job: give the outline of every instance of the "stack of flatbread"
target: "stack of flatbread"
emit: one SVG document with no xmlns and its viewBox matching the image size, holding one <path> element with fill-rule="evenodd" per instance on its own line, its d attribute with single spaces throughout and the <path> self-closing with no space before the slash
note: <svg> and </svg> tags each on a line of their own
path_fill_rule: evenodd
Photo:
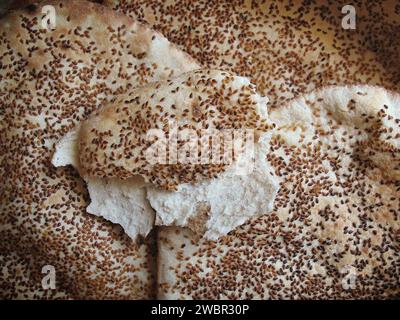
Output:
<svg viewBox="0 0 400 320">
<path fill-rule="evenodd" d="M 75 0 L 71 1 L 45 1 L 12 11 L 0 20 L 0 173 L 3 178 L 0 188 L 0 266 L 0 296 L 7 298 L 166 298 L 261 299 L 394 298 L 400 296 L 400 124 L 399 69 L 393 67 L 399 62 L 399 8 L 394 1 L 379 1 L 372 4 L 356 3 L 359 30 L 345 30 L 341 28 L 342 6 L 338 2 L 307 5 L 277 2 L 255 3 L 248 1 L 183 2 L 170 0 L 156 5 L 151 1 L 104 1 L 103 5 Z M 165 120 L 177 120 L 180 126 L 198 130 L 200 125 L 217 129 L 250 129 L 255 131 L 254 167 L 250 174 L 238 175 L 234 167 L 240 156 L 227 166 L 153 166 L 143 161 L 144 142 L 139 138 L 149 129 L 165 129 Z M 44 289 L 42 267 L 51 265 L 56 271 L 56 290 Z M 53 29 L 43 26 L 43 5 L 55 6 L 56 25 Z"/>
</svg>

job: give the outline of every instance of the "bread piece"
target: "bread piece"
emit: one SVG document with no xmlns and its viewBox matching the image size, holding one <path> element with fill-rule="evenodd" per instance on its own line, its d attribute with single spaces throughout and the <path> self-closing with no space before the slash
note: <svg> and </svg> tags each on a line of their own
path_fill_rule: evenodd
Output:
<svg viewBox="0 0 400 320">
<path fill-rule="evenodd" d="M 125 180 L 121 180 L 117 178 L 101 179 L 102 178 L 85 177 L 90 197 L 90 203 L 87 208 L 87 212 L 96 215 L 101 216 L 110 221 L 121 225 L 129 237 L 136 240 L 138 235 L 147 236 L 152 229 L 154 224 L 154 212 L 146 198 L 146 193 L 145 182 L 140 177 L 130 178 Z"/>
<path fill-rule="evenodd" d="M 262 145 L 262 132 L 273 127 L 267 120 L 266 99 L 257 94 L 253 85 L 245 78 L 215 70 L 197 70 L 163 82 L 156 82 L 133 91 L 95 113 L 57 143 L 52 162 L 55 166 L 71 164 L 78 170 L 87 183 L 91 201 L 88 211 L 120 224 L 131 238 L 136 239 L 139 235 L 146 236 L 152 228 L 155 219 L 157 225 L 189 226 L 200 235 L 214 240 L 227 233 L 253 216 L 270 211 L 279 184 L 264 161 L 268 147 Z M 214 135 L 230 129 L 236 134 L 241 129 L 251 129 L 251 137 L 245 137 L 247 146 L 235 136 L 236 141 L 224 140 L 225 145 L 235 143 L 239 148 L 233 151 L 238 155 L 222 163 L 213 158 L 203 164 L 193 165 L 192 159 L 187 163 L 182 163 L 182 149 L 177 148 L 176 163 L 169 163 L 170 157 L 162 166 L 149 160 L 147 152 L 153 142 L 147 140 L 148 131 L 159 128 L 162 133 L 168 134 L 175 128 L 178 142 L 181 138 L 181 131 L 189 127 L 196 133 Z M 242 208 L 235 215 L 231 215 L 231 207 Z M 146 194 L 157 213 L 153 212 L 146 198 Z M 169 143 L 169 153 L 173 150 Z M 250 144 L 251 150 L 245 149 Z M 209 139 L 208 135 L 200 136 Z M 182 181 L 181 175 L 186 175 Z M 168 190 L 173 187 L 177 190 Z"/>
<path fill-rule="evenodd" d="M 195 153 L 194 159 L 182 158 L 188 145 L 180 145 L 188 139 L 184 137 L 185 129 L 196 138 L 203 136 L 201 131 L 250 129 L 261 131 L 268 131 L 266 99 L 260 96 L 247 78 L 239 77 L 229 73 L 216 70 L 197 70 L 164 82 L 156 83 L 134 90 L 127 95 L 99 110 L 79 127 L 79 147 L 80 169 L 82 175 L 97 177 L 117 177 L 123 179 L 139 175 L 149 182 L 164 189 L 173 190 L 181 183 L 195 183 L 203 179 L 208 179 L 220 173 L 235 160 L 223 162 L 218 159 L 208 159 L 209 155 L 199 149 L 200 157 L 207 157 L 207 161 L 200 161 Z M 166 137 L 157 143 L 167 143 L 165 160 L 153 157 L 150 148 L 155 144 L 152 134 L 153 129 Z M 174 142 L 178 147 L 173 147 Z"/>
<path fill-rule="evenodd" d="M 152 237 L 148 237 L 142 244 L 136 244 L 123 233 L 120 227 L 87 213 L 88 195 L 84 182 L 72 168 L 54 168 L 50 162 L 55 143 L 91 113 L 107 102 L 139 86 L 198 68 L 198 64 L 186 54 L 179 50 L 158 33 L 122 14 L 118 14 L 103 6 L 80 0 L 66 1 L 49 1 L 11 12 L 0 20 L 0 171 L 2 178 L 0 185 L 0 264 L 2 272 L 0 279 L 0 298 L 77 298 L 142 299 L 154 297 L 154 258 Z M 56 273 L 56 290 L 47 290 L 42 287 L 42 268 L 48 265 L 53 266 Z M 53 5 L 56 12 L 56 28 L 52 31 L 42 27 L 43 5 Z"/>
<path fill-rule="evenodd" d="M 177 191 L 160 190 L 159 188 L 148 188 L 147 196 L 151 206 L 156 210 L 156 225 L 188 227 L 198 236 L 212 240 L 216 240 L 230 232 L 250 219 L 271 211 L 276 194 L 279 188 L 279 181 L 274 175 L 272 167 L 267 163 L 266 158 L 269 145 L 261 141 L 270 134 L 266 133 L 255 145 L 253 159 L 246 159 L 246 154 L 239 155 L 238 163 L 244 163 L 249 167 L 247 172 L 243 173 L 236 167 L 237 163 L 216 178 L 193 184 L 180 184 Z"/>
<path fill-rule="evenodd" d="M 192 231 L 173 228 L 162 228 L 159 233 L 159 298 L 204 299 L 339 299 L 392 298 L 399 297 L 399 267 L 400 197 L 398 171 L 400 128 L 399 124 L 400 96 L 377 87 L 365 86 L 330 87 L 313 92 L 270 112 L 270 118 L 278 127 L 272 132 L 267 159 L 275 170 L 275 174 L 280 180 L 280 188 L 276 197 L 273 211 L 251 220 L 217 242 L 203 240 L 199 243 Z"/>
<path fill-rule="evenodd" d="M 155 215 L 146 198 L 145 181 L 139 176 L 132 177 L 124 180 L 117 178 L 104 178 L 92 177 L 85 175 L 81 175 L 86 182 L 90 198 L 90 203 L 86 209 L 88 213 L 103 217 L 111 222 L 120 224 L 129 237 L 135 240 L 140 236 L 146 237 L 153 227 L 154 223 Z M 52 158 L 52 164 L 57 167 L 71 165 L 80 172 L 81 170 L 79 155 L 79 140 L 80 124 L 78 126 L 66 134 L 55 146 L 55 151 Z"/>
</svg>

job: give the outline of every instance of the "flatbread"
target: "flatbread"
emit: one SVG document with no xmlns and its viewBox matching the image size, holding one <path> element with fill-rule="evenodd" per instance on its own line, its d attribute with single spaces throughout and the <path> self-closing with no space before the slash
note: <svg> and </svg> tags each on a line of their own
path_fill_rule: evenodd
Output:
<svg viewBox="0 0 400 320">
<path fill-rule="evenodd" d="M 171 44 L 161 35 L 123 15 L 116 13 L 105 7 L 85 1 L 75 0 L 71 1 L 47 1 L 43 4 L 54 6 L 56 13 L 56 29 L 51 31 L 42 27 L 42 5 L 31 5 L 24 9 L 13 11 L 0 20 L 0 142 L 0 173 L 3 179 L 0 188 L 0 224 L 1 256 L 0 297 L 5 298 L 148 298 L 154 296 L 154 255 L 151 237 L 142 245 L 136 244 L 123 234 L 121 228 L 86 213 L 88 196 L 84 183 L 73 169 L 68 167 L 56 169 L 49 163 L 55 143 L 78 123 L 100 106 L 129 90 L 152 81 L 164 79 L 197 68 L 199 64 Z M 56 273 L 56 290 L 45 290 L 42 286 L 42 268 L 47 265 L 53 266 Z"/>
<path fill-rule="evenodd" d="M 277 127 L 271 136 L 267 159 L 272 165 L 281 183 L 274 205 L 274 211 L 245 224 L 217 242 L 203 241 L 199 244 L 191 232 L 170 228 L 159 231 L 159 298 L 202 299 L 340 299 L 346 298 L 369 299 L 395 298 L 400 296 L 399 282 L 400 268 L 400 182 L 399 178 L 400 160 L 400 95 L 391 93 L 382 88 L 367 86 L 350 86 L 346 87 L 331 87 L 310 93 L 270 112 L 269 116 Z"/>
<path fill-rule="evenodd" d="M 316 88 L 328 85 L 366 84 L 382 86 L 400 92 L 400 69 L 395 67 L 400 59 L 400 40 L 398 36 L 400 21 L 400 10 L 397 0 L 362 1 L 314 1 L 310 2 L 285 0 L 281 1 L 260 1 L 242 0 L 202 1 L 168 0 L 156 4 L 151 0 L 103 0 L 104 4 L 150 25 L 199 61 L 206 67 L 229 71 L 239 75 L 249 77 L 261 94 L 270 98 L 270 107 L 274 108 Z M 342 20 L 348 12 L 342 13 L 342 7 L 351 4 L 356 10 L 356 30 L 342 28 Z"/>
<path fill-rule="evenodd" d="M 248 79 L 216 70 L 196 70 L 162 82 L 156 82 L 133 90 L 95 112 L 85 121 L 68 133 L 56 144 L 52 162 L 56 166 L 74 165 L 87 184 L 91 201 L 86 211 L 120 224 L 131 238 L 135 239 L 139 236 L 146 236 L 155 225 L 166 225 L 187 226 L 199 235 L 213 240 L 226 234 L 249 219 L 271 209 L 279 184 L 266 163 L 262 145 L 263 135 L 273 128 L 267 118 L 267 100 L 259 95 Z M 153 150 L 155 142 L 161 148 L 162 158 L 156 158 Z M 153 136 L 147 135 L 156 129 L 158 139 L 154 141 Z M 238 210 L 233 215 L 232 207 Z"/>
</svg>

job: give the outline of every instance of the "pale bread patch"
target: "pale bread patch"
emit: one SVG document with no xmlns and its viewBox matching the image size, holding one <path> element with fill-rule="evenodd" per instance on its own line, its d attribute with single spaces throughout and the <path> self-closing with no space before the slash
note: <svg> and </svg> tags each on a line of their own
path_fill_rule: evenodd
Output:
<svg viewBox="0 0 400 320">
<path fill-rule="evenodd" d="M 157 188 L 148 188 L 147 196 L 151 205 L 156 210 L 156 225 L 163 226 L 175 226 L 186 227 L 192 230 L 197 236 L 212 240 L 217 240 L 250 219 L 266 213 L 272 210 L 275 197 L 279 187 L 279 180 L 274 176 L 272 166 L 266 162 L 266 153 L 269 148 L 268 144 L 260 140 L 255 146 L 254 158 L 243 160 L 252 166 L 249 171 L 244 174 L 240 174 L 234 165 L 216 178 L 194 184 L 180 184 L 177 191 L 161 190 Z"/>
</svg>

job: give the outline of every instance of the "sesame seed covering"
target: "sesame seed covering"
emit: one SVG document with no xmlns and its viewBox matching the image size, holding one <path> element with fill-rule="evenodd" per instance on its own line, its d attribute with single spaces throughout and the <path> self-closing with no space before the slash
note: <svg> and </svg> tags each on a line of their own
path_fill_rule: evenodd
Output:
<svg viewBox="0 0 400 320">
<path fill-rule="evenodd" d="M 239 150 L 235 150 L 232 161 L 221 162 L 219 158 L 213 160 L 209 145 L 212 142 L 207 143 L 207 150 L 199 150 L 194 161 L 199 157 L 208 157 L 208 161 L 198 162 L 193 161 L 183 162 L 180 158 L 188 139 L 197 144 L 202 138 L 206 139 L 211 131 L 245 129 L 268 131 L 271 126 L 263 116 L 268 108 L 265 101 L 256 91 L 254 86 L 245 78 L 235 76 L 230 73 L 213 70 L 197 70 L 164 82 L 156 82 L 130 92 L 125 96 L 98 111 L 80 126 L 79 139 L 80 173 L 86 176 L 127 179 L 141 174 L 151 184 L 173 191 L 181 183 L 194 183 L 217 176 L 236 160 Z M 164 136 L 168 157 L 164 163 L 152 163 L 145 151 L 155 142 L 146 135 L 153 129 L 159 129 Z M 191 129 L 191 137 L 183 138 L 181 133 Z M 171 147 L 173 139 L 176 139 L 177 148 Z M 212 147 L 217 148 L 215 140 Z M 224 147 L 223 141 L 220 146 Z"/>
<path fill-rule="evenodd" d="M 397 0 L 364 1 L 360 0 L 350 1 L 356 10 L 356 30 L 346 30 L 342 28 L 342 7 L 349 4 L 347 0 L 305 1 L 284 0 L 280 1 L 252 0 L 172 0 L 159 2 L 150 0 L 105 0 L 103 3 L 140 21 L 146 22 L 200 62 L 203 66 L 233 72 L 239 75 L 249 77 L 261 94 L 270 98 L 272 108 L 280 105 L 301 94 L 326 85 L 366 84 L 383 86 L 389 89 L 400 91 L 400 69 L 396 67 L 400 58 L 400 6 Z"/>
<path fill-rule="evenodd" d="M 72 168 L 53 168 L 49 163 L 54 143 L 93 111 L 134 87 L 199 67 L 190 57 L 178 53 L 178 59 L 172 59 L 171 68 L 156 65 L 165 58 L 165 53 L 147 58 L 138 38 L 166 40 L 143 26 L 138 33 L 128 34 L 133 21 L 104 8 L 77 0 L 56 2 L 57 18 L 64 30 L 50 33 L 40 29 L 40 7 L 30 6 L 25 10 L 16 11 L 0 21 L 0 209 L 1 236 L 0 253 L 0 297 L 19 298 L 145 298 L 153 295 L 151 274 L 155 261 L 150 244 L 137 247 L 117 227 L 85 213 L 88 197 L 83 182 Z M 399 297 L 399 185 L 377 165 L 381 159 L 395 172 L 394 143 L 400 137 L 393 131 L 400 120 L 386 110 L 387 105 L 377 102 L 376 107 L 384 111 L 358 117 L 362 123 L 372 123 L 371 127 L 344 129 L 343 123 L 330 117 L 329 129 L 311 126 L 316 139 L 294 146 L 282 137 L 274 136 L 270 159 L 288 184 L 278 197 L 275 211 L 251 222 L 218 242 L 204 242 L 194 246 L 191 233 L 171 228 L 162 229 L 159 238 L 159 269 L 160 297 L 229 298 L 368 298 Z M 269 96 L 272 108 L 279 108 L 293 98 L 320 86 L 366 83 L 400 91 L 400 50 L 399 25 L 400 7 L 397 0 L 351 1 L 357 9 L 357 30 L 341 30 L 342 8 L 348 1 L 285 1 L 198 0 L 194 1 L 104 0 L 104 4 L 139 21 L 146 22 L 208 68 L 217 68 L 250 77 L 262 94 Z M 44 275 L 39 272 L 44 264 L 54 264 L 57 271 L 57 290 L 43 291 L 39 283 Z M 355 290 L 343 290 L 340 271 L 349 262 L 353 263 L 358 273 Z M 346 101 L 350 111 L 365 92 L 361 91 Z M 334 141 L 319 151 L 318 139 L 330 135 Z M 311 95 L 309 107 L 314 110 L 325 108 Z M 361 131 L 372 140 L 355 141 Z M 327 163 L 334 174 L 325 171 Z M 167 271 L 172 280 L 165 281 Z"/>
</svg>

